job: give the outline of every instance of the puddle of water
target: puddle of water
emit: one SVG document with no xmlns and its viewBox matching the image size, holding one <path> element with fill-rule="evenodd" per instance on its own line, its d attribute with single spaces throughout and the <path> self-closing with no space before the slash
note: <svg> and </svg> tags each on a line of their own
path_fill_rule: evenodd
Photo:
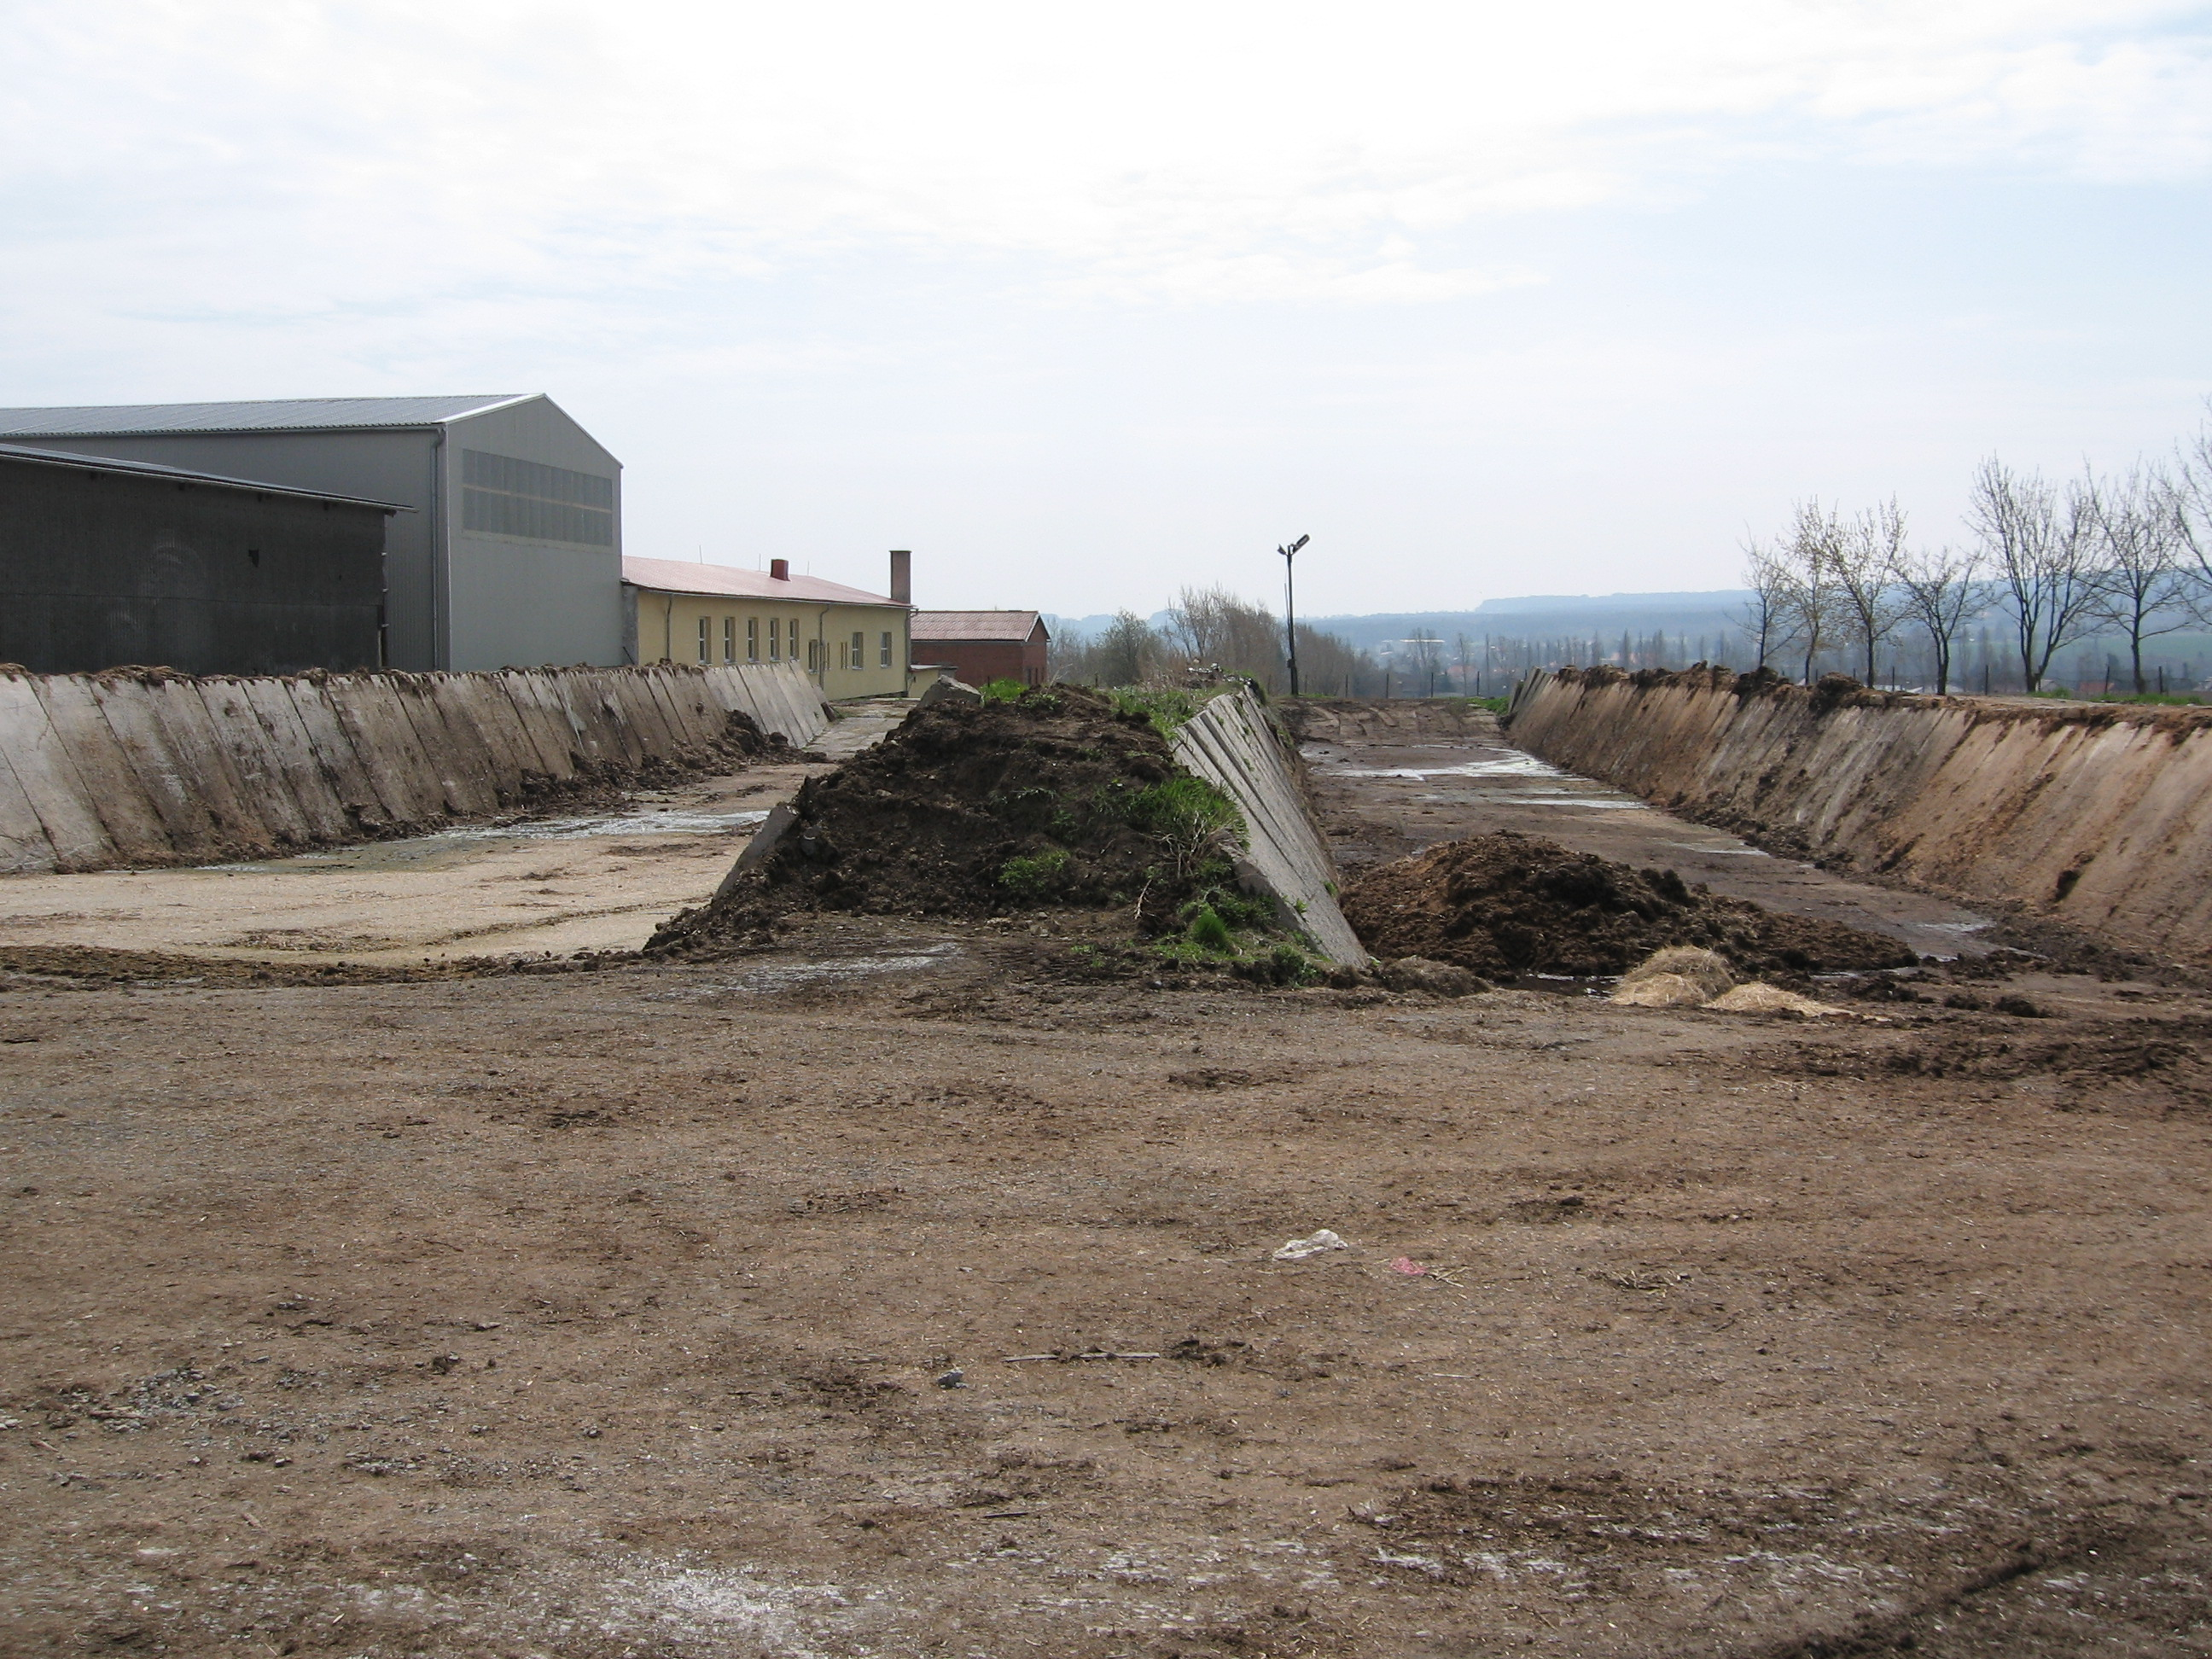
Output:
<svg viewBox="0 0 2212 1659">
<path fill-rule="evenodd" d="M 963 953 L 958 944 L 948 941 L 907 952 L 827 958 L 803 962 L 763 965 L 735 979 L 687 987 L 651 995 L 649 1000 L 696 1001 L 734 992 L 753 994 L 771 994 L 804 984 L 858 978 L 884 972 L 917 971 L 939 965 Z"/>
<path fill-rule="evenodd" d="M 1619 981 L 1617 976 L 1595 977 L 1579 977 L 1529 973 L 1517 975 L 1509 982 L 1512 988 L 1561 995 L 1595 998 L 1607 996 Z"/>
<path fill-rule="evenodd" d="M 425 836 L 368 843 L 278 860 L 198 866 L 206 871 L 225 873 L 306 873 L 410 866 L 483 850 L 496 842 L 514 845 L 619 836 L 732 834 L 756 827 L 769 816 L 763 810 L 720 813 L 671 809 L 631 814 L 538 820 L 457 828 Z"/>
<path fill-rule="evenodd" d="M 1574 776 L 1526 754 L 1505 754 L 1492 759 L 1472 761 L 1454 766 L 1394 769 L 1328 768 L 1328 775 L 1350 778 L 1404 778 L 1420 781 L 1433 777 L 1459 776 L 1474 777 L 1500 776 L 1522 776 L 1575 781 Z"/>
<path fill-rule="evenodd" d="M 1630 798 L 1559 792 L 1521 791 L 1495 791 L 1425 794 L 1416 798 L 1426 801 L 1483 805 L 1523 805 L 1535 806 L 1560 806 L 1595 810 L 1650 810 L 1645 802 Z"/>
</svg>

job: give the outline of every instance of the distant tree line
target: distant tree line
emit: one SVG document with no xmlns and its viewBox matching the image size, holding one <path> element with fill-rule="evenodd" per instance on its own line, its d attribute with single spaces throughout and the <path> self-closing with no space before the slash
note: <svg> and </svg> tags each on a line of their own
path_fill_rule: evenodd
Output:
<svg viewBox="0 0 2212 1659">
<path fill-rule="evenodd" d="M 2164 457 L 2054 483 L 1990 457 L 1975 471 L 1962 542 L 1931 546 L 1917 541 L 1894 498 L 1852 514 L 1815 499 L 1799 503 L 1784 530 L 1746 546 L 1747 601 L 1729 626 L 1696 634 L 1631 629 L 1612 635 L 1411 633 L 1367 649 L 1305 625 L 1297 629 L 1301 686 L 1308 694 L 1364 697 L 1503 694 L 1531 672 L 1569 665 L 1776 667 L 1807 683 L 1838 669 L 1872 686 L 2039 692 L 2060 672 L 2108 692 L 2166 690 L 2199 687 L 2212 667 L 2212 423 Z M 1158 627 L 1125 610 L 1097 635 L 1067 634 L 1052 641 L 1053 677 L 1096 685 L 1176 684 L 1213 673 L 1248 676 L 1277 695 L 1289 690 L 1283 627 L 1268 609 L 1211 587 L 1185 589 Z"/>
<path fill-rule="evenodd" d="M 1249 603 L 1219 587 L 1185 588 L 1158 628 L 1126 609 L 1096 635 L 1069 634 L 1053 639 L 1048 669 L 1054 679 L 1097 686 L 1180 684 L 1215 674 L 1248 676 L 1277 696 L 1289 690 L 1285 634 L 1280 622 L 1266 606 Z M 1299 624 L 1296 632 L 1301 690 L 1310 695 L 1370 697 L 1407 694 L 1405 678 L 1337 636 Z"/>
<path fill-rule="evenodd" d="M 1782 665 L 1808 684 L 1822 669 L 1840 666 L 1869 685 L 1897 679 L 1901 656 L 1926 666 L 1928 688 L 1942 693 L 1959 684 L 1961 658 L 1978 642 L 1982 688 L 2041 691 L 2063 651 L 2101 638 L 2125 651 L 2127 682 L 2138 696 L 2151 690 L 2146 646 L 2165 635 L 2212 628 L 2212 423 L 2164 459 L 2140 460 L 2124 471 L 2052 481 L 1990 457 L 1972 479 L 1965 545 L 1916 544 L 1894 498 L 1849 516 L 1816 499 L 1800 502 L 1784 532 L 1747 545 L 1746 584 L 1752 592 L 1741 622 L 1752 666 Z M 1994 673 L 1993 633 L 2005 664 Z"/>
</svg>

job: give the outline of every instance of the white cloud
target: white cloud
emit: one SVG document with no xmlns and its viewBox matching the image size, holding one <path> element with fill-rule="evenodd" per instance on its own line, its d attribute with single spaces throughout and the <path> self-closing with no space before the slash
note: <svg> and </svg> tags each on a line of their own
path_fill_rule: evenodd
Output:
<svg viewBox="0 0 2212 1659">
<path fill-rule="evenodd" d="M 457 304 L 478 293 L 602 301 L 888 248 L 936 258 L 1013 257 L 1048 294 L 1118 301 L 1312 300 L 1356 304 L 1459 297 L 1529 280 L 1526 269 L 1467 254 L 1501 218 L 1665 198 L 1751 156 L 1805 152 L 1891 167 L 2015 168 L 2103 179 L 2197 177 L 2212 167 L 2212 58 L 2201 9 L 2140 3 L 1778 3 L 1776 0 L 1607 0 L 1580 4 L 1124 4 L 1082 11 L 1023 4 L 551 4 L 472 0 L 321 5 L 159 1 L 118 7 L 15 7 L 13 98 L 1 133 L 14 283 L 71 288 L 78 303 L 124 306 L 150 293 L 252 313 Z"/>
<path fill-rule="evenodd" d="M 2198 185 L 2212 169 L 2212 21 L 2203 8 L 2132 0 L 1604 0 L 1568 4 L 780 5 L 551 0 L 125 0 L 118 6 L 3 0 L 11 79 L 0 108 L 0 404 L 550 388 L 630 464 L 625 528 L 637 550 L 791 555 L 851 580 L 872 580 L 882 546 L 929 548 L 939 602 L 1150 608 L 1187 579 L 1266 586 L 1283 532 L 1316 532 L 1315 602 L 1343 611 L 1466 603 L 1485 592 L 1707 585 L 1730 580 L 1741 529 L 1807 493 L 1916 499 L 1928 524 L 1970 461 L 1995 445 L 2058 468 L 2088 445 L 2124 456 L 2195 417 L 2204 352 L 2194 191 L 2097 191 L 2100 184 Z"/>
</svg>

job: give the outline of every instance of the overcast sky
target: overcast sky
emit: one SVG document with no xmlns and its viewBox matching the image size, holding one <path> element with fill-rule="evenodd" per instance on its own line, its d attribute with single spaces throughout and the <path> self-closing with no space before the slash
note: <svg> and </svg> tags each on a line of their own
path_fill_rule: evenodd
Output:
<svg viewBox="0 0 2212 1659">
<path fill-rule="evenodd" d="M 0 404 L 457 392 L 549 392 L 624 462 L 628 550 L 747 564 L 782 555 L 819 574 L 879 588 L 885 548 L 915 549 L 920 603 L 1151 611 L 1194 580 L 1278 598 L 1277 543 L 1303 532 L 1302 611 L 1460 609 L 1488 596 L 1732 586 L 1741 541 L 1810 493 L 1857 506 L 1894 490 L 1926 537 L 1954 538 L 1964 476 L 1985 452 L 2058 471 L 2161 448 L 2202 418 L 2212 367 L 2212 8 L 2114 0 L 1388 4 L 750 4 L 0 0 L 9 66 L 0 113 Z"/>
</svg>

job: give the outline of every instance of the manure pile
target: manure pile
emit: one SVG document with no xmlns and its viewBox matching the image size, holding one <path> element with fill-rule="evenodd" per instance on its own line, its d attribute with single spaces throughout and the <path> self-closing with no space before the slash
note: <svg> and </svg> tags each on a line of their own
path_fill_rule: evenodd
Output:
<svg viewBox="0 0 2212 1659">
<path fill-rule="evenodd" d="M 767 857 L 703 907 L 680 912 L 656 933 L 647 950 L 681 952 L 756 939 L 780 915 L 803 909 L 975 917 L 1049 907 L 1130 907 L 1140 930 L 1168 924 L 1180 906 L 1229 876 L 1217 837 L 1238 822 L 1233 807 L 1211 786 L 1185 773 L 1149 720 L 1083 690 L 1058 684 L 981 706 L 949 700 L 916 709 L 880 744 L 802 787 L 793 805 L 797 817 Z"/>
<path fill-rule="evenodd" d="M 1534 836 L 1504 831 L 1445 843 L 1366 872 L 1342 895 L 1342 909 L 1364 945 L 1382 957 L 1415 956 L 1452 963 L 1493 979 L 1528 973 L 1583 976 L 1619 975 L 1662 946 L 1689 945 L 1711 948 L 1746 974 L 1855 970 L 1912 965 L 1916 954 L 1895 939 L 1831 921 L 1785 915 L 1686 884 L 1673 870 L 1629 867 Z"/>
</svg>

